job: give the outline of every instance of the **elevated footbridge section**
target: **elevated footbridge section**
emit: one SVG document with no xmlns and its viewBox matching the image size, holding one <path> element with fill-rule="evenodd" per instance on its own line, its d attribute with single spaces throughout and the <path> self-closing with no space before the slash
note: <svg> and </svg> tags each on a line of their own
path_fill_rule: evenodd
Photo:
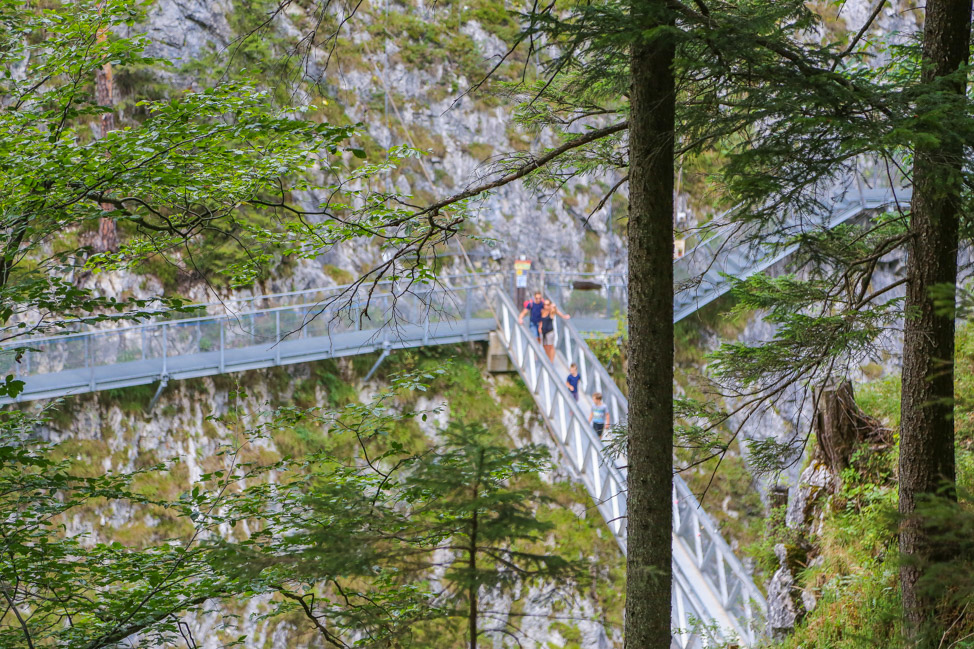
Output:
<svg viewBox="0 0 974 649">
<path fill-rule="evenodd" d="M 0 376 L 13 375 L 26 383 L 16 401 L 56 398 L 102 390 L 177 380 L 382 351 L 487 339 L 495 332 L 531 393 L 571 473 L 584 484 L 622 551 L 626 550 L 626 458 L 610 456 L 588 422 L 592 392 L 602 392 L 615 424 L 625 425 L 629 404 L 579 332 L 615 334 L 619 325 L 613 315 L 627 311 L 625 275 L 598 274 L 585 277 L 553 273 L 531 279 L 533 288 L 542 286 L 576 316 L 568 323 L 558 322 L 557 354 L 552 363 L 530 331 L 516 321 L 520 309 L 510 298 L 515 278 L 505 273 L 481 273 L 443 278 L 438 286 L 384 282 L 370 291 L 352 286 L 261 296 L 237 302 L 201 305 L 193 316 L 165 317 L 127 327 L 85 328 L 55 336 L 19 339 L 0 350 Z M 673 647 L 695 649 L 730 642 L 753 647 L 763 630 L 766 604 L 759 590 L 683 481 L 677 475 L 673 488 Z M 728 276 L 742 278 L 767 270 L 796 251 L 783 237 L 758 239 L 730 224 L 718 224 L 707 238 L 675 263 L 675 320 L 682 319 L 726 293 L 732 285 Z M 837 193 L 819 227 L 834 227 L 908 199 L 908 191 L 895 196 L 887 190 L 862 190 Z M 571 362 L 581 368 L 581 398 L 576 402 L 564 385 Z M 597 291 L 566 293 L 578 284 Z"/>
<path fill-rule="evenodd" d="M 534 398 L 551 434 L 572 474 L 584 484 L 609 529 L 625 553 L 626 545 L 627 482 L 624 456 L 612 457 L 588 420 L 592 404 L 590 394 L 600 392 L 610 412 L 610 423 L 626 422 L 628 402 L 575 327 L 569 323 L 558 323 L 556 357 L 550 361 L 533 334 L 518 324 L 518 310 L 506 295 L 499 293 L 496 298 L 500 323 L 499 334 L 507 347 L 511 359 Z M 764 598 L 719 532 L 717 526 L 701 507 L 682 479 L 674 475 L 672 503 L 674 524 L 672 533 L 673 565 L 672 620 L 673 646 L 682 649 L 695 649 L 735 640 L 746 646 L 753 646 L 763 630 L 766 607 Z M 580 377 L 579 400 L 573 398 L 564 385 L 572 362 L 578 366 Z"/>
</svg>

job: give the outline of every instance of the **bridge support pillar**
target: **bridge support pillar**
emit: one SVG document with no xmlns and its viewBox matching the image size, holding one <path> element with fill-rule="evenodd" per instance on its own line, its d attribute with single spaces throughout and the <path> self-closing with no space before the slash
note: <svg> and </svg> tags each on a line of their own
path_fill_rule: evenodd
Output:
<svg viewBox="0 0 974 649">
<path fill-rule="evenodd" d="M 148 406 L 147 411 L 151 413 L 159 399 L 163 391 L 167 387 L 169 380 L 169 376 L 166 374 L 161 375 L 159 384 Z"/>
<path fill-rule="evenodd" d="M 390 347 L 388 343 L 384 343 L 382 352 L 372 367 L 362 381 L 367 381 L 371 379 L 374 374 L 385 359 L 390 353 Z"/>
<path fill-rule="evenodd" d="M 488 341 L 487 366 L 488 371 L 492 373 L 504 373 L 516 371 L 511 364 L 507 349 L 498 332 L 493 331 L 489 333 Z"/>
</svg>

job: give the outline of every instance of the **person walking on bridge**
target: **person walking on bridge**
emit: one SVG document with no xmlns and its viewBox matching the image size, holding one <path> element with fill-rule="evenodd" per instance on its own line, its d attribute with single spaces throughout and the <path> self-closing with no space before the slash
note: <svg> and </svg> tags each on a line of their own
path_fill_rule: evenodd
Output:
<svg viewBox="0 0 974 649">
<path fill-rule="evenodd" d="M 605 429 L 609 424 L 610 416 L 608 408 L 603 402 L 602 395 L 599 391 L 592 394 L 593 405 L 589 416 L 589 420 L 592 424 L 595 432 L 600 439 Z"/>
<path fill-rule="evenodd" d="M 538 328 L 540 338 L 545 351 L 550 361 L 554 362 L 555 354 L 555 345 L 557 341 L 557 335 L 554 329 L 554 318 L 556 315 L 566 320 L 571 316 L 560 311 L 549 298 L 543 301 L 544 307 L 541 312 L 541 318 Z"/>
<path fill-rule="evenodd" d="M 566 379 L 566 384 L 573 397 L 576 402 L 579 400 L 579 396 L 578 391 L 581 378 L 579 374 L 577 365 L 576 363 L 572 363 L 569 368 L 570 372 Z"/>
<path fill-rule="evenodd" d="M 518 318 L 518 322 L 523 325 L 524 316 L 530 314 L 530 329 L 536 333 L 539 331 L 539 324 L 541 320 L 541 313 L 544 307 L 544 302 L 541 291 L 535 292 L 533 301 L 526 303 Z M 541 337 L 539 333 L 537 337 L 538 342 L 541 342 Z"/>
</svg>

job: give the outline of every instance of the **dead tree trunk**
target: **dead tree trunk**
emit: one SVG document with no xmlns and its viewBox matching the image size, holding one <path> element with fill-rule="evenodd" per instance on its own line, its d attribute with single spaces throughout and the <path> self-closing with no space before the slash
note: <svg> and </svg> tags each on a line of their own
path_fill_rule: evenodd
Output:
<svg viewBox="0 0 974 649">
<path fill-rule="evenodd" d="M 814 429 L 818 444 L 816 453 L 834 476 L 839 476 L 843 470 L 849 467 L 853 454 L 865 444 L 881 445 L 885 446 L 891 443 L 890 432 L 875 419 L 862 412 L 855 401 L 852 383 L 844 381 L 837 386 L 832 386 L 822 389 L 817 398 L 817 410 L 814 422 Z"/>
</svg>

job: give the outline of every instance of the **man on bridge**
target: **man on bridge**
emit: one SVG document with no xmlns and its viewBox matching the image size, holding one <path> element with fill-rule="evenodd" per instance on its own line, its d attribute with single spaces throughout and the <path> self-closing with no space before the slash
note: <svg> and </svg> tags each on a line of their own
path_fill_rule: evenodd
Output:
<svg viewBox="0 0 974 649">
<path fill-rule="evenodd" d="M 544 302 L 541 291 L 535 292 L 533 301 L 526 304 L 524 308 L 519 315 L 518 322 L 523 325 L 524 316 L 530 313 L 530 322 L 531 330 L 536 333 L 536 338 L 540 343 L 541 339 L 539 329 L 539 325 L 541 321 L 541 314 L 544 307 Z"/>
</svg>

